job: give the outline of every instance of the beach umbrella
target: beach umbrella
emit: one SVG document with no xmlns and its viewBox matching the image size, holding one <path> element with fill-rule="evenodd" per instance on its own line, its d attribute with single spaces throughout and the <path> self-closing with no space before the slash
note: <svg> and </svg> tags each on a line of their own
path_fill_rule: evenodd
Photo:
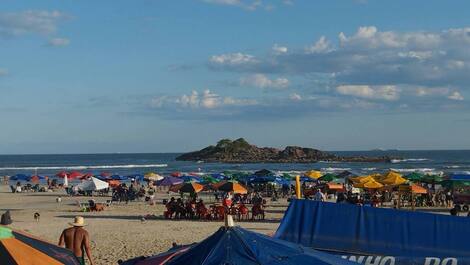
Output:
<svg viewBox="0 0 470 265">
<path fill-rule="evenodd" d="M 322 175 L 323 174 L 319 171 L 313 170 L 309 170 L 311 171 L 307 171 L 304 175 L 310 178 L 315 179 L 319 179 Z"/>
<path fill-rule="evenodd" d="M 185 182 L 201 182 L 202 180 L 201 178 L 194 176 L 189 176 L 185 175 L 187 176 L 181 176 L 180 179 L 181 179 Z"/>
<path fill-rule="evenodd" d="M 113 180 L 126 180 L 127 178 L 127 177 L 119 175 L 115 174 L 117 175 L 114 175 L 110 176 L 110 179 Z"/>
<path fill-rule="evenodd" d="M 427 175 L 424 175 L 421 181 L 425 183 L 438 183 L 443 181 L 443 177 L 438 175 L 431 175 L 425 174 Z"/>
<path fill-rule="evenodd" d="M 69 250 L 55 245 L 26 234 L 6 227 L 0 226 L 0 264 L 11 265 L 23 265 L 27 264 L 42 265 L 58 265 L 62 264 L 67 265 L 79 265 L 79 262 L 73 253 Z"/>
<path fill-rule="evenodd" d="M 121 186 L 121 182 L 118 180 L 113 180 L 115 179 L 106 181 L 109 185 L 110 187 L 115 188 L 119 186 L 120 184 Z"/>
<path fill-rule="evenodd" d="M 393 186 L 402 184 L 407 182 L 407 180 L 406 179 L 402 177 L 402 175 L 398 173 L 393 171 L 389 171 L 389 172 L 382 177 L 383 178 L 378 179 L 379 182 L 385 185 L 388 185 Z"/>
<path fill-rule="evenodd" d="M 347 178 L 356 177 L 360 176 L 360 174 L 347 170 L 342 171 L 341 173 L 337 174 L 337 177 L 340 178 Z"/>
<path fill-rule="evenodd" d="M 9 179 L 11 180 L 20 181 L 29 181 L 31 180 L 31 176 L 23 174 L 17 174 L 13 176 Z"/>
<path fill-rule="evenodd" d="M 211 176 L 204 176 L 203 175 L 202 180 L 203 183 L 212 184 L 220 182 L 220 180 Z"/>
<path fill-rule="evenodd" d="M 290 265 L 299 264 L 322 265 L 332 264 L 339 265 L 343 265 L 358 264 L 333 255 L 303 247 L 299 245 L 250 231 L 240 227 L 222 227 L 208 238 L 193 246 L 188 250 L 176 256 L 167 263 L 169 265 L 196 265 L 222 264 L 233 265 L 237 264 L 252 265 Z"/>
<path fill-rule="evenodd" d="M 400 191 L 407 191 L 416 194 L 427 194 L 427 190 L 423 187 L 415 184 L 410 184 L 412 185 L 400 185 L 399 188 Z"/>
<path fill-rule="evenodd" d="M 266 169 L 262 169 L 262 170 L 257 171 L 253 174 L 256 176 L 272 176 L 275 174 L 271 171 Z"/>
<path fill-rule="evenodd" d="M 357 183 L 353 184 L 354 187 L 359 188 L 376 189 L 382 188 L 384 185 L 380 183 L 375 180 L 369 180 L 369 181 L 361 183 Z"/>
<path fill-rule="evenodd" d="M 163 179 L 164 178 L 160 175 L 156 173 L 152 172 L 149 172 L 144 175 L 144 179 L 151 181 L 158 181 Z"/>
<path fill-rule="evenodd" d="M 62 178 L 63 178 L 68 175 L 68 172 L 64 171 L 61 171 L 57 173 L 56 176 Z"/>
<path fill-rule="evenodd" d="M 182 176 L 181 172 L 174 172 L 170 174 L 170 175 L 174 177 L 178 177 Z"/>
<path fill-rule="evenodd" d="M 423 175 L 417 172 L 413 172 L 405 176 L 406 179 L 410 181 L 416 182 L 417 181 L 421 181 L 423 177 Z"/>
<path fill-rule="evenodd" d="M 282 175 L 282 179 L 283 178 L 287 180 L 293 180 L 294 178 L 295 177 L 287 173 L 283 173 Z"/>
<path fill-rule="evenodd" d="M 166 177 L 162 180 L 157 182 L 157 185 L 160 186 L 171 186 L 183 183 L 184 181 L 182 179 L 174 177 L 169 176 L 167 177 Z"/>
<path fill-rule="evenodd" d="M 31 176 L 30 181 L 34 183 L 38 183 L 41 179 L 45 179 L 45 178 L 44 176 L 34 175 L 35 176 Z"/>
<path fill-rule="evenodd" d="M 189 182 L 191 183 L 184 183 L 180 184 L 170 187 L 170 191 L 176 192 L 191 193 L 197 193 L 203 190 L 204 186 L 200 184 L 193 182 Z"/>
<path fill-rule="evenodd" d="M 365 175 L 367 176 L 350 177 L 348 178 L 354 183 L 363 183 L 374 180 L 375 182 L 375 179 L 373 175 Z"/>
<path fill-rule="evenodd" d="M 324 175 L 319 178 L 318 180 L 329 182 L 333 181 L 333 180 L 337 179 L 337 176 L 333 174 L 329 173 L 328 173 Z"/>
<path fill-rule="evenodd" d="M 90 173 L 85 173 L 79 178 L 82 179 L 86 179 L 90 178 L 94 176 L 94 174 Z"/>
<path fill-rule="evenodd" d="M 98 178 L 93 177 L 89 180 L 86 180 L 74 187 L 77 189 L 83 191 L 95 191 L 102 190 L 108 188 L 109 188 L 109 184 L 106 182 L 98 179 Z"/>
<path fill-rule="evenodd" d="M 245 187 L 238 183 L 233 181 L 228 181 L 226 182 L 216 188 L 220 191 L 231 192 L 237 194 L 247 194 L 247 190 Z"/>
<path fill-rule="evenodd" d="M 84 175 L 80 172 L 76 171 L 73 171 L 71 172 L 67 175 L 69 179 L 81 178 Z"/>
</svg>

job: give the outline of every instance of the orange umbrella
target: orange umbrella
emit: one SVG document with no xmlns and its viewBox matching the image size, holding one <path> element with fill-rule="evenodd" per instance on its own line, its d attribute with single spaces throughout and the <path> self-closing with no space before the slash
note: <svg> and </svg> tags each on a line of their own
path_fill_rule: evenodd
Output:
<svg viewBox="0 0 470 265">
<path fill-rule="evenodd" d="M 114 188 L 119 186 L 121 183 L 119 180 L 111 180 L 107 181 L 109 185 L 110 186 Z"/>
<path fill-rule="evenodd" d="M 333 183 L 327 183 L 327 185 L 328 189 L 333 190 L 343 190 L 344 188 L 345 187 L 341 184 Z"/>
<path fill-rule="evenodd" d="M 170 186 L 170 191 L 176 192 L 191 193 L 197 193 L 203 190 L 204 186 L 200 184 L 194 182 L 190 182 L 188 183 L 184 183 L 172 186 L 171 188 Z"/>
<path fill-rule="evenodd" d="M 229 181 L 230 182 L 226 182 L 221 185 L 219 185 L 217 189 L 221 191 L 232 192 L 236 194 L 247 194 L 247 189 L 243 186 L 240 184 L 235 182 Z"/>
</svg>

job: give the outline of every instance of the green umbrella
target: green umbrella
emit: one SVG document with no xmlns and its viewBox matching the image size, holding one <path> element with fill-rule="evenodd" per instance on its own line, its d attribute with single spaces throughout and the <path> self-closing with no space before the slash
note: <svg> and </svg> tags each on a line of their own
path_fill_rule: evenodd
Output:
<svg viewBox="0 0 470 265">
<path fill-rule="evenodd" d="M 292 180 L 294 177 L 287 173 L 283 173 L 282 178 L 283 178 L 287 180 Z"/>
<path fill-rule="evenodd" d="M 325 174 L 319 178 L 320 181 L 324 181 L 329 182 L 336 180 L 338 177 L 335 175 L 330 173 L 326 173 L 328 174 Z"/>
<path fill-rule="evenodd" d="M 456 180 L 442 180 L 444 181 L 440 182 L 441 185 L 448 188 L 463 187 L 470 186 L 470 181 Z"/>
<path fill-rule="evenodd" d="M 441 176 L 437 175 L 426 175 L 424 176 L 423 177 L 421 181 L 427 183 L 438 183 L 444 180 L 443 179 Z"/>
<path fill-rule="evenodd" d="M 219 181 L 219 180 L 211 176 L 203 176 L 202 178 L 204 183 L 215 184 L 213 183 L 218 183 Z"/>
<path fill-rule="evenodd" d="M 424 176 L 421 174 L 416 172 L 412 172 L 414 173 L 411 173 L 405 176 L 406 179 L 413 182 L 420 181 L 422 181 Z"/>
</svg>

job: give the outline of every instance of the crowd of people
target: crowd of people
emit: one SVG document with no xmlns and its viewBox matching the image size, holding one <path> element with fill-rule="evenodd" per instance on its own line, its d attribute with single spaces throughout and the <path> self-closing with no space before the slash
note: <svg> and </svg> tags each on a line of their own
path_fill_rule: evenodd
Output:
<svg viewBox="0 0 470 265">
<path fill-rule="evenodd" d="M 184 200 L 181 198 L 175 199 L 173 196 L 169 201 L 163 200 L 167 210 L 164 213 L 164 217 L 168 219 L 189 219 L 212 220 L 223 220 L 226 214 L 230 214 L 238 217 L 238 220 L 259 219 L 265 219 L 265 209 L 266 201 L 257 193 L 253 193 L 242 195 L 238 194 L 224 193 L 221 200 L 218 193 L 216 196 L 216 203 L 206 206 L 203 200 L 197 198 L 197 194 L 193 194 L 188 199 Z M 250 210 L 248 204 L 251 204 L 251 212 Z"/>
</svg>

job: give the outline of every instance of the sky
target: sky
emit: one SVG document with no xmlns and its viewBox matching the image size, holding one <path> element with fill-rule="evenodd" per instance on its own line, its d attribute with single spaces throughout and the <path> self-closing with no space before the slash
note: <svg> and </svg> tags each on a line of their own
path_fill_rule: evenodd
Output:
<svg viewBox="0 0 470 265">
<path fill-rule="evenodd" d="M 320 1 L 298 0 L 44 0 L 2 0 L 0 13 L 0 154 L 45 153 L 181 152 L 199 149 L 224 138 L 244 138 L 257 145 L 279 147 L 294 145 L 330 150 L 409 149 L 470 149 L 470 30 L 469 1 L 416 1 L 330 0 Z"/>
</svg>

